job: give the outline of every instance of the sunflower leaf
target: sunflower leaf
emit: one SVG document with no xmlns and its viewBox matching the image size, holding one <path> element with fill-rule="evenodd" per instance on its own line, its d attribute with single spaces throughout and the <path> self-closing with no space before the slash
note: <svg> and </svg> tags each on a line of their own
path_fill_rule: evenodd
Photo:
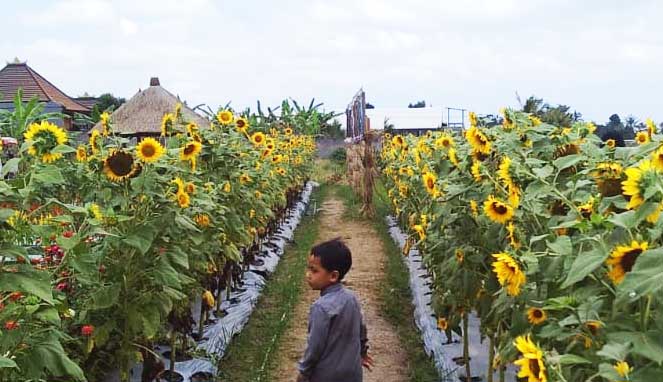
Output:
<svg viewBox="0 0 663 382">
<path fill-rule="evenodd" d="M 564 282 L 562 283 L 561 288 L 566 288 L 584 279 L 588 275 L 598 268 L 604 262 L 608 255 L 608 254 L 600 248 L 595 248 L 593 250 L 581 253 L 575 259 L 570 269 Z"/>
<path fill-rule="evenodd" d="M 554 161 L 554 166 L 559 170 L 563 170 L 565 169 L 573 166 L 579 162 L 583 159 L 583 156 L 578 154 L 573 154 L 575 155 L 570 155 L 559 158 Z"/>
</svg>

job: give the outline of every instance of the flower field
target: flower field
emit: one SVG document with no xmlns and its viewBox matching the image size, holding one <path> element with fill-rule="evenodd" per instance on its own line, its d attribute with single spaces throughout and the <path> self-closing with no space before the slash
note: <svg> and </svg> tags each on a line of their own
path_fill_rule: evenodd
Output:
<svg viewBox="0 0 663 382">
<path fill-rule="evenodd" d="M 503 380 L 506 364 L 516 364 L 518 376 L 529 382 L 562 381 L 655 381 L 663 379 L 663 251 L 661 240 L 663 229 L 663 145 L 652 120 L 647 122 L 648 130 L 638 134 L 635 147 L 617 147 L 612 139 L 601 143 L 591 123 L 578 122 L 570 126 L 552 126 L 522 112 L 505 110 L 503 125 L 487 128 L 474 114 L 470 115 L 471 127 L 462 135 L 443 132 L 420 136 L 385 136 L 380 158 L 383 175 L 395 216 L 410 234 L 404 252 L 417 245 L 433 278 L 434 304 L 440 331 L 466 333 L 470 311 L 480 317 L 482 334 L 489 343 L 491 370 L 479 370 L 492 382 L 494 370 Z"/>
<path fill-rule="evenodd" d="M 156 343 L 174 343 L 179 335 L 195 333 L 189 311 L 195 299 L 202 299 L 201 317 L 206 310 L 218 308 L 225 291 L 253 259 L 261 239 L 275 231 L 286 210 L 297 198 L 312 168 L 315 145 L 312 136 L 307 134 L 318 122 L 315 112 L 283 108 L 281 116 L 236 114 L 231 110 L 220 110 L 208 126 L 199 126 L 183 118 L 180 105 L 163 117 L 161 136 L 149 137 L 137 143 L 113 133 L 113 118 L 104 112 L 101 117 L 101 129 L 93 130 L 87 141 L 78 145 L 69 133 L 45 120 L 29 124 L 24 132 L 19 157 L 5 164 L 5 169 L 18 167 L 18 174 L 0 183 L 0 381 L 33 380 L 101 380 L 104 374 L 119 369 L 122 381 L 129 380 L 128 370 L 137 362 L 144 362 L 144 373 L 159 372 L 151 350 Z"/>
</svg>

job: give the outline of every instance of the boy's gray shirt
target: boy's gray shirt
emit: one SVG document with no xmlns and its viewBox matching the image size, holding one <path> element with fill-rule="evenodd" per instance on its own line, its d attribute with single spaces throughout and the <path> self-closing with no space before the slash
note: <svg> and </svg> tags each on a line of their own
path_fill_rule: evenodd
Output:
<svg viewBox="0 0 663 382">
<path fill-rule="evenodd" d="M 309 316 L 307 347 L 303 357 L 299 362 L 298 369 L 311 382 L 362 382 L 362 364 L 361 357 L 366 354 L 368 348 L 366 328 L 364 324 L 359 303 L 355 295 L 338 283 L 322 289 L 320 298 L 311 306 Z"/>
</svg>

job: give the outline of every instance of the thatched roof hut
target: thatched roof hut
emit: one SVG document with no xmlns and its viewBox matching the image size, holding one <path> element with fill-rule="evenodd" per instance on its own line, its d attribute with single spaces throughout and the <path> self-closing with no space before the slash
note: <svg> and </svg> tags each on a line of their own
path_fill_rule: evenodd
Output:
<svg viewBox="0 0 663 382">
<path fill-rule="evenodd" d="M 147 89 L 138 91 L 134 96 L 112 113 L 111 117 L 112 127 L 114 133 L 126 136 L 133 136 L 139 138 L 147 136 L 159 136 L 161 133 L 161 125 L 163 117 L 166 113 L 173 113 L 177 103 L 181 103 L 179 98 L 160 86 L 159 79 L 155 77 L 150 80 L 150 85 Z M 189 122 L 194 122 L 201 128 L 205 128 L 209 126 L 210 122 L 182 103 L 181 111 L 184 119 Z M 92 129 L 102 130 L 100 121 Z"/>
</svg>

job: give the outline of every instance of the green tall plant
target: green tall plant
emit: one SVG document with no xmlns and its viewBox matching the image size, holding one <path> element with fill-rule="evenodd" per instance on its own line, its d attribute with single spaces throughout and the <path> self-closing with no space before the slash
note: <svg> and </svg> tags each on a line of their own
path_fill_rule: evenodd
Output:
<svg viewBox="0 0 663 382">
<path fill-rule="evenodd" d="M 44 106 L 35 95 L 29 102 L 23 102 L 23 91 L 20 87 L 14 99 L 14 110 L 0 110 L 0 133 L 4 136 L 8 136 L 20 139 L 28 126 L 32 123 L 46 119 L 63 118 L 63 114 L 59 113 L 43 113 Z"/>
</svg>

